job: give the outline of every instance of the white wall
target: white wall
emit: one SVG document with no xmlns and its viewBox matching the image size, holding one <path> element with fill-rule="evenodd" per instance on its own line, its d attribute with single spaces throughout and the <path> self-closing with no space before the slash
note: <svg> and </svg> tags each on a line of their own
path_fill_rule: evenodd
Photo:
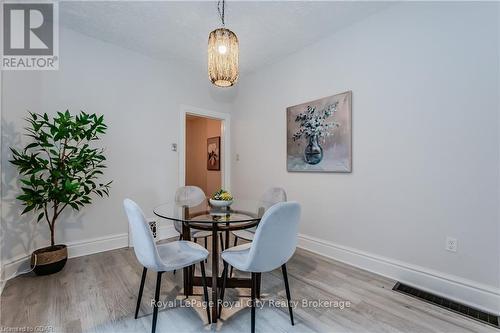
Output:
<svg viewBox="0 0 500 333">
<path fill-rule="evenodd" d="M 178 154 L 171 151 L 170 144 L 178 141 L 180 104 L 192 105 L 222 112 L 229 112 L 231 104 L 225 101 L 225 92 L 211 87 L 205 72 L 190 68 L 179 63 L 173 64 L 159 62 L 116 46 L 92 39 L 67 29 L 60 29 L 60 71 L 4 72 L 2 92 L 2 234 L 2 258 L 5 265 L 28 254 L 35 248 L 48 245 L 48 227 L 42 222 L 38 225 L 34 224 L 32 217 L 20 217 L 21 207 L 14 198 L 18 193 L 18 173 L 8 161 L 10 154 L 8 146 L 21 147 L 23 120 L 27 110 L 51 114 L 69 108 L 73 113 L 82 110 L 103 114 L 109 129 L 101 143 L 106 149 L 108 168 L 103 179 L 114 180 L 109 198 L 96 198 L 93 204 L 76 215 L 69 212 L 61 216 L 55 239 L 59 243 L 86 245 L 90 241 L 101 238 L 96 249 L 105 249 L 109 246 L 127 245 L 127 223 L 122 210 L 122 201 L 126 196 L 136 200 L 148 215 L 152 215 L 153 207 L 172 198 L 178 183 Z"/>
<path fill-rule="evenodd" d="M 242 76 L 233 114 L 233 155 L 239 154 L 240 161 L 233 160 L 233 188 L 236 197 L 257 196 L 268 186 L 277 185 L 286 187 L 290 199 L 301 203 L 304 212 L 300 232 L 305 236 L 301 244 L 332 255 L 343 254 L 341 259 L 484 308 L 500 312 L 499 291 L 499 152 L 498 11 L 493 3 L 408 3 L 395 5 L 308 47 L 249 77 Z M 347 174 L 291 173 L 286 171 L 286 107 L 342 92 L 353 90 L 353 173 Z M 458 237 L 458 250 L 455 254 L 445 250 L 445 236 Z"/>
</svg>

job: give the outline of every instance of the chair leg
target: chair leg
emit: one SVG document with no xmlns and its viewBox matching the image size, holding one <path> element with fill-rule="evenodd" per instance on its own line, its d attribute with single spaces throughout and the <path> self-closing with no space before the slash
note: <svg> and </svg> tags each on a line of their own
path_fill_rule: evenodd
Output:
<svg viewBox="0 0 500 333">
<path fill-rule="evenodd" d="M 238 237 L 235 235 L 233 236 L 235 237 L 233 247 L 237 246 Z M 233 266 L 231 266 L 230 272 L 229 276 L 232 277 L 233 273 Z"/>
<path fill-rule="evenodd" d="M 204 240 L 204 245 L 205 249 L 208 249 L 208 237 L 205 237 Z M 209 262 L 208 261 L 208 256 L 206 260 L 205 258 L 205 263 Z"/>
<path fill-rule="evenodd" d="M 224 261 L 223 264 L 224 266 L 222 274 L 223 279 L 220 293 L 220 297 L 219 310 L 218 315 L 220 319 L 221 316 L 222 308 L 222 304 L 224 300 L 224 295 L 227 282 L 228 268 L 228 263 Z"/>
<path fill-rule="evenodd" d="M 204 299 L 206 304 L 206 308 L 208 321 L 209 325 L 211 323 L 210 308 L 209 304 L 208 291 L 206 279 L 205 268 L 204 263 L 202 260 L 200 263 L 201 268 L 202 280 L 204 295 Z"/>
<path fill-rule="evenodd" d="M 158 305 L 160 293 L 161 285 L 161 277 L 163 272 L 158 272 L 157 275 L 156 287 L 155 294 L 155 303 L 153 312 L 152 327 L 152 333 L 155 333 L 157 320 L 158 312 Z"/>
<path fill-rule="evenodd" d="M 256 273 L 256 298 L 258 299 L 262 298 L 260 297 L 261 285 L 261 273 Z"/>
<path fill-rule="evenodd" d="M 284 278 L 286 292 L 288 304 L 289 313 L 292 326 L 294 325 L 293 313 L 291 303 L 291 298 L 288 280 L 286 266 L 286 264 L 283 264 L 282 266 L 283 280 Z"/>
<path fill-rule="evenodd" d="M 251 273 L 251 320 L 251 333 L 255 333 L 255 309 L 256 301 L 255 297 L 256 287 L 256 275 L 255 273 Z"/>
<path fill-rule="evenodd" d="M 145 266 L 143 269 L 140 286 L 135 313 L 135 317 L 133 318 L 137 319 L 142 297 L 145 281 L 146 276 L 147 272 L 147 268 Z"/>
<path fill-rule="evenodd" d="M 224 251 L 224 246 L 223 237 L 222 233 L 219 233 L 220 239 L 221 251 Z"/>
</svg>

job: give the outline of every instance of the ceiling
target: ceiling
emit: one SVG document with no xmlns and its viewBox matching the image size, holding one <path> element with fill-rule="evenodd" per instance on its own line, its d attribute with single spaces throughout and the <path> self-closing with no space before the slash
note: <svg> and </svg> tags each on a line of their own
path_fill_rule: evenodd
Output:
<svg viewBox="0 0 500 333">
<path fill-rule="evenodd" d="M 69 1 L 60 3 L 60 21 L 62 25 L 89 36 L 127 48 L 160 60 L 174 60 L 186 62 L 206 71 L 208 33 L 220 25 L 216 1 L 191 2 L 155 1 L 148 2 L 140 1 L 127 2 L 123 1 Z M 240 43 L 240 71 L 246 73 L 254 71 L 302 48 L 344 27 L 362 19 L 389 5 L 387 2 L 274 2 L 254 1 L 248 2 L 230 1 L 226 3 L 226 27 L 237 33 Z"/>
</svg>

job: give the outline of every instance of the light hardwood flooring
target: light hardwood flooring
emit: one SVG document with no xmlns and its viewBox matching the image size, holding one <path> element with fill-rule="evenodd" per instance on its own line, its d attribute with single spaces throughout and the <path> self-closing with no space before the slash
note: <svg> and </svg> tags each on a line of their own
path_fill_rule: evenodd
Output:
<svg viewBox="0 0 500 333">
<path fill-rule="evenodd" d="M 256 310 L 256 332 L 489 332 L 500 333 L 497 329 L 466 318 L 449 311 L 392 291 L 394 281 L 306 251 L 299 249 L 288 264 L 288 269 L 292 299 L 299 302 L 298 307 L 294 309 L 295 326 L 290 325 L 288 310 L 271 304 L 286 300 L 281 271 L 262 274 L 262 300 L 265 307 Z M 152 271 L 148 273 L 139 319 L 134 320 L 134 311 L 142 269 L 136 260 L 132 249 L 120 249 L 88 256 L 70 259 L 63 271 L 54 275 L 38 277 L 30 274 L 14 278 L 8 282 L 1 296 L 0 319 L 0 330 L 10 327 L 26 327 L 49 326 L 48 332 L 151 332 L 152 309 L 149 304 L 154 293 L 155 275 Z M 250 309 L 246 306 L 249 290 L 226 290 L 226 301 L 240 301 L 242 307 L 223 310 L 222 319 L 215 325 L 207 325 L 206 311 L 200 306 L 202 289 L 195 288 L 196 295 L 185 299 L 182 294 L 182 283 L 181 274 L 165 273 L 162 280 L 161 301 L 175 300 L 174 304 L 159 311 L 157 332 L 250 332 Z M 339 301 L 350 302 L 350 307 L 338 308 L 333 302 L 319 307 L 303 305 L 302 301 Z M 190 306 L 194 301 L 198 301 L 197 306 Z"/>
</svg>

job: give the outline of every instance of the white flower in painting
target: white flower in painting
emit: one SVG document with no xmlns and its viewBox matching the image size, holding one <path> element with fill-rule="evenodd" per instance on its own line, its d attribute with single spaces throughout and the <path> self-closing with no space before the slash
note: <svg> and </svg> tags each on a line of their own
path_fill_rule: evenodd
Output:
<svg viewBox="0 0 500 333">
<path fill-rule="evenodd" d="M 296 115 L 295 122 L 299 123 L 299 130 L 293 134 L 293 140 L 296 141 L 303 137 L 307 138 L 314 137 L 326 137 L 332 135 L 333 129 L 338 127 L 341 125 L 333 118 L 331 122 L 327 122 L 327 118 L 333 115 L 337 110 L 338 101 L 337 102 L 326 107 L 320 111 L 316 111 L 316 107 L 307 106 L 307 110 L 304 112 Z"/>
<path fill-rule="evenodd" d="M 208 162 L 209 162 L 211 166 L 215 166 L 217 161 L 219 157 L 219 149 L 218 149 L 216 144 L 214 143 L 212 143 L 208 145 Z"/>
</svg>

